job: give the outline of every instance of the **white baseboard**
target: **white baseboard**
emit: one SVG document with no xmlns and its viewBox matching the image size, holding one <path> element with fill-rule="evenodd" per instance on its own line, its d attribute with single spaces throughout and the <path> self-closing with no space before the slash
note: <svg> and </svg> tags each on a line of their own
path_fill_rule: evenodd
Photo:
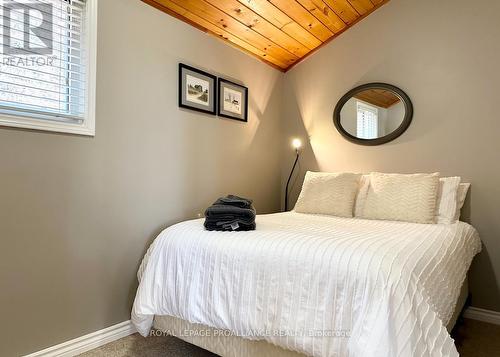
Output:
<svg viewBox="0 0 500 357">
<path fill-rule="evenodd" d="M 464 312 L 463 317 L 466 318 L 476 320 L 493 324 L 500 325 L 500 312 L 493 311 L 479 308 L 472 307 L 468 307 Z"/>
<path fill-rule="evenodd" d="M 77 338 L 43 350 L 24 356 L 25 357 L 72 357 L 90 350 L 104 345 L 108 343 L 137 332 L 129 320 Z"/>
</svg>

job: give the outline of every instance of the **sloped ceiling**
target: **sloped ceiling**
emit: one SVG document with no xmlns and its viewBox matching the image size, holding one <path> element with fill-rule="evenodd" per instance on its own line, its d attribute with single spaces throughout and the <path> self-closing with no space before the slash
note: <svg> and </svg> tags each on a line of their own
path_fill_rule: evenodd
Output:
<svg viewBox="0 0 500 357">
<path fill-rule="evenodd" d="M 389 1 L 390 0 L 141 0 L 171 15 L 221 39 L 245 52 L 254 56 L 278 69 L 285 71 L 322 46 Z"/>
</svg>

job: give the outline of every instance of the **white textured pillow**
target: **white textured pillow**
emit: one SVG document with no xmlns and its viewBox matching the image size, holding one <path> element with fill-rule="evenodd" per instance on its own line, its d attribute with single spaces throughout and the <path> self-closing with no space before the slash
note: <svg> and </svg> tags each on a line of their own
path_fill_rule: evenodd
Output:
<svg viewBox="0 0 500 357">
<path fill-rule="evenodd" d="M 457 204 L 456 211 L 454 219 L 454 222 L 458 221 L 460 217 L 461 213 L 461 210 L 463 206 L 469 189 L 471 184 L 469 183 L 461 183 L 459 186 L 457 196 Z"/>
<path fill-rule="evenodd" d="M 358 186 L 360 175 L 351 173 L 321 173 L 308 171 L 306 175 L 300 195 L 294 209 L 297 212 L 302 213 L 321 214 L 338 216 L 343 217 L 352 217 L 354 202 Z"/>
<path fill-rule="evenodd" d="M 370 177 L 370 183 L 364 209 L 362 214 L 363 218 L 372 219 L 403 221 L 418 223 L 435 223 L 435 216 L 438 186 L 439 186 L 439 174 L 412 174 L 408 175 L 400 174 L 394 174 L 372 173 Z"/>
<path fill-rule="evenodd" d="M 458 189 L 460 184 L 461 178 L 459 177 L 448 177 L 444 178 L 440 178 L 437 199 L 436 222 L 440 224 L 452 224 L 457 220 L 455 219 L 457 208 L 457 199 Z"/>
</svg>

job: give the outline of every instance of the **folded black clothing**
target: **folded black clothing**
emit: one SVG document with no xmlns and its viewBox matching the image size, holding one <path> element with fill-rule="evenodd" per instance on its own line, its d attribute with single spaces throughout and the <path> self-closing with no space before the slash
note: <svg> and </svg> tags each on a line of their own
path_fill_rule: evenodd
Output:
<svg viewBox="0 0 500 357">
<path fill-rule="evenodd" d="M 249 224 L 255 222 L 255 216 L 254 214 L 246 215 L 246 216 L 227 214 L 223 214 L 225 215 L 219 215 L 207 216 L 205 220 L 207 222 L 213 223 L 222 222 L 229 222 L 237 220 L 243 223 L 245 223 Z"/>
<path fill-rule="evenodd" d="M 207 230 L 228 231 L 242 231 L 253 230 L 256 228 L 255 221 L 256 212 L 252 204 L 252 200 L 232 195 L 227 195 L 229 196 L 219 198 L 216 202 L 205 211 L 205 217 L 206 217 L 204 225 Z"/>
<path fill-rule="evenodd" d="M 204 224 L 205 228 L 210 231 L 244 231 L 255 230 L 256 228 L 255 220 L 250 221 L 252 222 L 247 222 L 243 220 L 239 219 L 233 219 L 235 220 L 221 221 L 216 221 L 206 220 Z"/>
<path fill-rule="evenodd" d="M 251 208 L 252 206 L 253 201 L 249 199 L 240 197 L 235 195 L 227 195 L 226 197 L 222 197 L 217 200 L 217 201 L 212 204 L 215 205 L 225 205 L 238 207 L 243 208 Z"/>
<path fill-rule="evenodd" d="M 205 212 L 205 216 L 207 219 L 212 218 L 220 219 L 224 219 L 233 217 L 238 218 L 255 218 L 256 213 L 254 207 L 248 208 L 242 208 L 234 206 L 222 205 L 218 204 L 214 204 L 208 208 Z"/>
</svg>

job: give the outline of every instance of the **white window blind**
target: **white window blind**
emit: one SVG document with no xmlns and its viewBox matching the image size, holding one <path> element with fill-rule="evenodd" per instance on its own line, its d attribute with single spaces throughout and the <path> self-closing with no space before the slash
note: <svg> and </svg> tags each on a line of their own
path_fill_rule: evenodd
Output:
<svg viewBox="0 0 500 357">
<path fill-rule="evenodd" d="M 365 103 L 358 101 L 357 104 L 357 137 L 364 139 L 373 139 L 378 137 L 378 109 Z"/>
<path fill-rule="evenodd" d="M 40 120 L 58 121 L 77 124 L 82 124 L 86 118 L 88 94 L 88 54 L 86 30 L 87 0 L 0 0 L 1 20 L 1 34 L 0 38 L 2 51 L 0 70 L 0 113 L 10 115 L 33 118 Z"/>
</svg>

